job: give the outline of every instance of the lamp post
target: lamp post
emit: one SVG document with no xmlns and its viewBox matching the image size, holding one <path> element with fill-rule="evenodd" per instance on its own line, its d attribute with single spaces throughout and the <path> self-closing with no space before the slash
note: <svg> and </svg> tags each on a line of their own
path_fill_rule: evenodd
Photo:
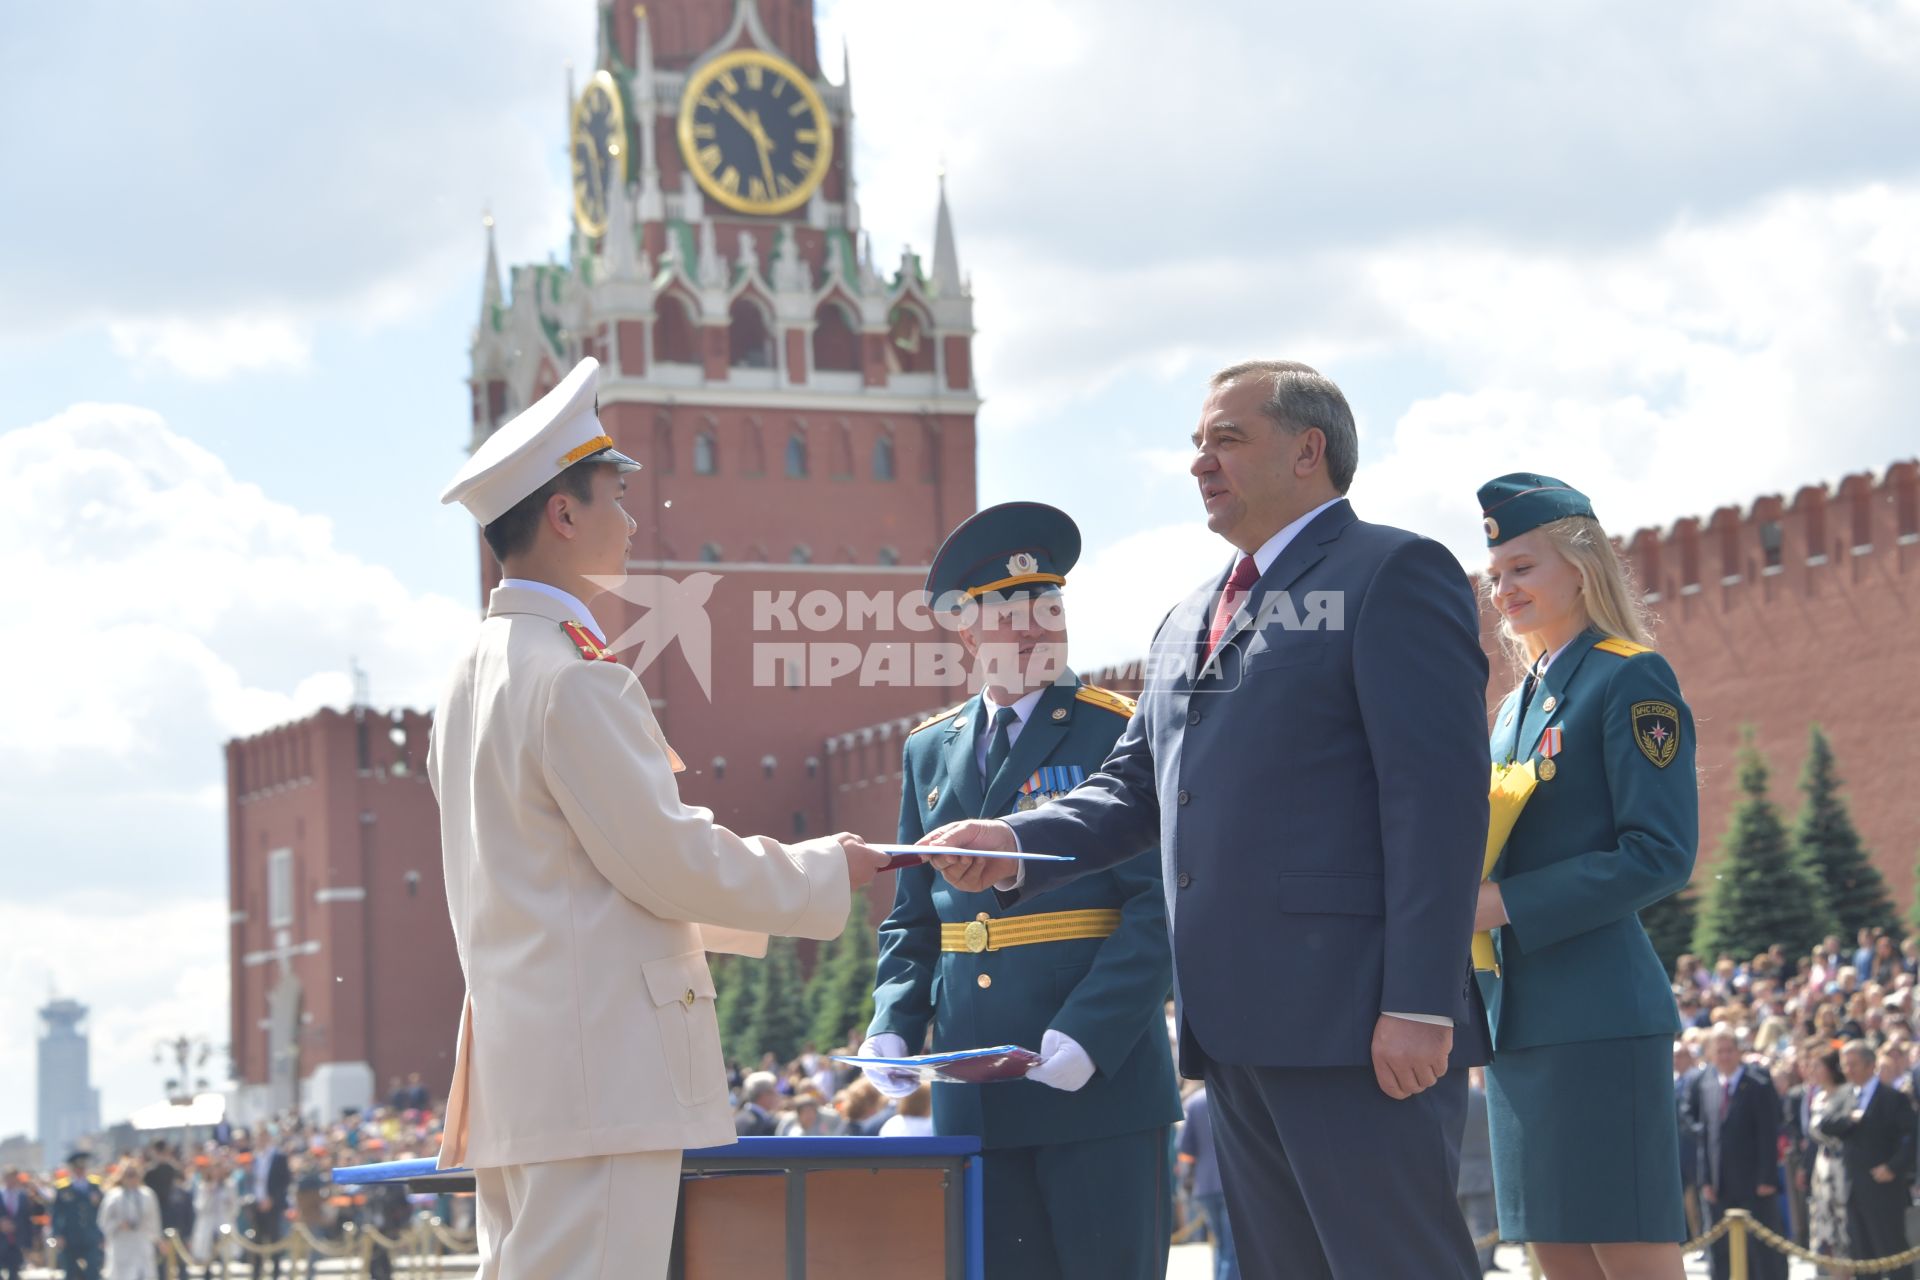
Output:
<svg viewBox="0 0 1920 1280">
<path fill-rule="evenodd" d="M 177 1106 L 191 1104 L 196 1093 L 208 1090 L 210 1086 L 202 1073 L 218 1047 L 205 1038 L 182 1034 L 176 1037 L 155 1042 L 154 1064 L 168 1067 L 174 1074 L 164 1082 L 168 1102 Z"/>
</svg>

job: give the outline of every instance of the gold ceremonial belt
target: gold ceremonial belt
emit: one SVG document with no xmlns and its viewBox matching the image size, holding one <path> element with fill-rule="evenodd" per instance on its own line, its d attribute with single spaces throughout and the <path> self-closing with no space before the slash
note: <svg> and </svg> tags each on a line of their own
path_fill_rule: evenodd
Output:
<svg viewBox="0 0 1920 1280">
<path fill-rule="evenodd" d="M 971 923 L 941 923 L 941 949 L 945 952 L 966 952 L 977 953 L 1010 947 L 1057 941 L 1104 938 L 1116 932 L 1121 919 L 1120 909 L 1073 910 L 997 919 L 982 913 Z"/>
</svg>

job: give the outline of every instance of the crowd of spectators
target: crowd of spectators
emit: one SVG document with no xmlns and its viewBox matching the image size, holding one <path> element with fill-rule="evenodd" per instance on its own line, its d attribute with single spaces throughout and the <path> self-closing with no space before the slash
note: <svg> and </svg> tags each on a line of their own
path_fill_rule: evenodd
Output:
<svg viewBox="0 0 1920 1280">
<path fill-rule="evenodd" d="M 266 1245 L 279 1244 L 300 1227 L 324 1244 L 337 1246 L 351 1225 L 397 1236 L 420 1213 L 434 1213 L 454 1232 L 471 1232 L 470 1197 L 409 1196 L 403 1185 L 337 1186 L 331 1181 L 334 1168 L 436 1155 L 442 1117 L 416 1085 L 398 1086 L 386 1104 L 323 1125 L 289 1115 L 248 1129 L 219 1124 L 197 1141 L 162 1135 L 120 1154 L 75 1151 L 47 1170 L 0 1169 L 0 1278 L 31 1265 L 60 1266 L 72 1274 L 83 1257 L 113 1278 L 169 1274 L 157 1261 L 176 1246 L 164 1239 L 169 1231 L 192 1260 L 183 1277 L 288 1275 L 281 1259 L 258 1264 L 234 1244 L 235 1235 Z M 376 1247 L 370 1265 L 375 1278 L 391 1274 L 391 1261 Z M 98 1188 L 97 1197 L 78 1192 L 83 1184 Z"/>
<path fill-rule="evenodd" d="M 1908 1250 L 1906 1219 L 1920 1163 L 1915 1134 L 1920 1121 L 1920 1072 L 1916 1071 L 1915 1043 L 1920 1024 L 1920 944 L 1863 928 L 1851 944 L 1833 935 L 1807 956 L 1789 956 L 1781 946 L 1746 959 L 1680 957 L 1674 970 L 1675 994 L 1685 1027 L 1675 1043 L 1674 1082 L 1689 1221 L 1696 1230 L 1707 1230 L 1727 1209 L 1738 1208 L 1822 1256 L 1845 1260 L 1888 1257 Z M 1756 1280 L 1786 1276 L 1786 1261 L 1771 1249 L 1754 1253 Z M 1726 1275 L 1725 1246 L 1716 1246 L 1714 1271 Z M 1887 1273 L 1912 1276 L 1911 1267 Z"/>
</svg>

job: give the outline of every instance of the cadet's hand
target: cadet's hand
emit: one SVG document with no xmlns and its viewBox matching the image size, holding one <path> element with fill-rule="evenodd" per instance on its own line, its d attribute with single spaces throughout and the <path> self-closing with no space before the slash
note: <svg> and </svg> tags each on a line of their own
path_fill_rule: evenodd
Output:
<svg viewBox="0 0 1920 1280">
<path fill-rule="evenodd" d="M 889 856 L 871 848 L 859 836 L 843 831 L 833 838 L 840 843 L 846 862 L 850 889 L 862 888 L 872 881 L 879 869 L 889 861 Z"/>
<path fill-rule="evenodd" d="M 874 1067 L 862 1067 L 863 1074 L 884 1096 L 897 1099 L 905 1097 L 916 1091 L 920 1083 L 918 1073 L 909 1070 Z M 881 1033 L 866 1040 L 859 1049 L 857 1057 L 902 1058 L 908 1056 L 907 1046 L 900 1036 L 890 1033 Z"/>
<path fill-rule="evenodd" d="M 917 844 L 943 846 L 949 848 L 1004 852 L 1017 852 L 1018 845 L 1009 826 L 997 820 L 964 820 L 947 824 L 924 836 Z M 928 860 L 955 888 L 969 892 L 982 891 L 1018 873 L 1019 863 L 1010 859 L 929 853 Z"/>
<path fill-rule="evenodd" d="M 1414 1021 L 1383 1014 L 1377 1020 L 1371 1044 L 1372 1059 L 1379 1087 L 1391 1098 L 1403 1100 L 1427 1089 L 1446 1073 L 1453 1035 L 1452 1027 Z"/>
</svg>

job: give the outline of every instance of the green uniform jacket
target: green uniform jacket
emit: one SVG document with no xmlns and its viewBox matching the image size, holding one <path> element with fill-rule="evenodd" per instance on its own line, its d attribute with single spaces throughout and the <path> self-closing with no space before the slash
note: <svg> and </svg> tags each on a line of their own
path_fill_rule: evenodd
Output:
<svg viewBox="0 0 1920 1280">
<path fill-rule="evenodd" d="M 1098 1070 L 1082 1089 L 1070 1093 L 1025 1080 L 984 1085 L 938 1084 L 932 1090 L 937 1133 L 978 1135 L 986 1148 L 1052 1145 L 1120 1135 L 1173 1123 L 1181 1116 L 1164 1015 L 1171 984 L 1171 962 L 1158 851 L 1150 851 L 1032 902 L 1003 909 L 992 892 L 960 893 L 925 864 L 898 872 L 894 907 L 880 928 L 873 1034 L 896 1033 L 917 1053 L 931 1023 L 933 1052 L 1014 1044 L 1038 1051 L 1044 1031 L 1054 1028 L 1082 1045 Z M 1016 812 L 1022 783 L 1041 770 L 1048 789 L 1065 790 L 1073 767 L 1093 774 L 1126 725 L 1132 704 L 1107 692 L 1082 687 L 1070 675 L 1044 692 L 990 789 L 984 795 L 974 752 L 986 708 L 980 695 L 917 729 L 906 741 L 899 841 L 911 842 L 949 821 Z M 1110 937 L 1046 942 L 979 953 L 940 951 L 940 925 L 1092 908 L 1119 909 L 1122 923 Z"/>
<path fill-rule="evenodd" d="M 1492 876 L 1500 884 L 1509 922 L 1494 935 L 1501 973 L 1479 973 L 1496 1050 L 1669 1033 L 1681 1027 L 1669 981 L 1635 913 L 1683 888 L 1690 879 L 1699 838 L 1694 725 L 1670 665 L 1657 653 L 1591 630 L 1571 643 L 1550 665 L 1521 712 L 1522 688 L 1511 693 L 1498 709 L 1489 744 L 1493 762 L 1552 759 L 1551 778 L 1541 780 L 1521 813 Z"/>
</svg>

